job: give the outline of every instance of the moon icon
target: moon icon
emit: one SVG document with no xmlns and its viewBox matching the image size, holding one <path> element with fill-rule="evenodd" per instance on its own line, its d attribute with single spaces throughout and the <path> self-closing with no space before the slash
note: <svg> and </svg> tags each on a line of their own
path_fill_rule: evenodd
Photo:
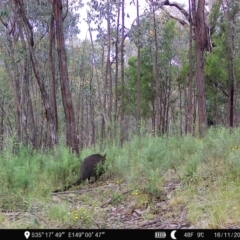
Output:
<svg viewBox="0 0 240 240">
<path fill-rule="evenodd" d="M 172 239 L 177 239 L 175 236 L 176 230 L 175 230 L 170 233 L 172 234 L 170 234 Z"/>
</svg>

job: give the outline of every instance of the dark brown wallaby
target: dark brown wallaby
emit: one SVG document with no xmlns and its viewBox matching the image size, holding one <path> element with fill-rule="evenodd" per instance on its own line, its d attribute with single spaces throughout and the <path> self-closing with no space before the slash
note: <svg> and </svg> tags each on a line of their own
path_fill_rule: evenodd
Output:
<svg viewBox="0 0 240 240">
<path fill-rule="evenodd" d="M 77 180 L 77 181 L 69 185 L 64 187 L 63 189 L 59 189 L 54 191 L 56 194 L 56 192 L 65 191 L 74 186 L 82 184 L 80 183 L 88 178 L 89 183 L 91 177 L 95 177 L 95 181 L 98 180 L 99 177 L 105 173 L 105 168 L 104 164 L 106 159 L 106 153 L 103 157 L 99 154 L 94 154 L 85 158 L 81 166 L 80 176 Z"/>
</svg>

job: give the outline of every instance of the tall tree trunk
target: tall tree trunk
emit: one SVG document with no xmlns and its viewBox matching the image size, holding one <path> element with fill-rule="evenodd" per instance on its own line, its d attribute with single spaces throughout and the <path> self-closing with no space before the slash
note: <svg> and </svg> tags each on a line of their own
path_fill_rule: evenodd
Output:
<svg viewBox="0 0 240 240">
<path fill-rule="evenodd" d="M 154 33 L 155 51 L 155 57 L 154 61 L 155 69 L 155 93 L 156 97 L 155 102 L 156 102 L 155 111 L 155 118 L 156 116 L 155 123 L 155 135 L 158 136 L 160 132 L 160 95 L 159 97 L 160 91 L 159 73 L 159 66 L 158 49 L 158 45 L 157 32 L 157 28 L 155 10 L 155 6 L 153 6 L 153 15 Z"/>
<path fill-rule="evenodd" d="M 116 60 L 115 69 L 115 93 L 114 116 L 114 126 L 117 122 L 117 118 L 118 104 L 118 80 L 119 62 L 119 31 L 120 13 L 120 8 L 121 10 L 120 6 L 118 9 L 117 16 L 117 27 L 116 31 L 117 33 L 115 47 Z M 114 137 L 118 136 L 117 135 L 117 127 L 115 127 L 114 130 Z"/>
<path fill-rule="evenodd" d="M 125 0 L 122 0 L 122 21 L 121 38 L 121 105 L 120 122 L 120 141 L 122 146 L 125 137 L 124 120 L 124 114 L 125 110 L 124 103 L 125 94 L 124 87 L 124 38 L 125 40 L 124 36 L 125 20 L 124 12 L 125 4 Z"/>
<path fill-rule="evenodd" d="M 203 138 L 206 128 L 207 125 L 206 108 L 205 83 L 204 74 L 204 60 L 203 55 L 205 46 L 206 38 L 206 29 L 204 11 L 205 4 L 205 0 L 198 1 L 198 6 L 196 12 L 196 0 L 192 0 L 192 11 L 194 19 L 195 32 L 196 50 L 196 76 L 197 86 L 198 106 L 198 110 L 199 132 L 199 136 Z"/>
<path fill-rule="evenodd" d="M 113 117 L 112 110 L 112 91 L 113 93 L 112 85 L 112 81 L 111 64 L 110 58 L 111 50 L 111 29 L 110 12 L 110 4 L 111 4 L 109 0 L 108 0 L 107 9 L 108 7 L 107 26 L 107 56 L 106 73 L 106 86 L 107 86 L 109 82 L 109 104 L 108 113 L 110 122 L 112 123 L 112 115 Z M 110 131 L 110 138 L 111 136 L 111 129 Z"/>
<path fill-rule="evenodd" d="M 79 152 L 79 141 L 76 134 L 76 126 L 74 110 L 72 102 L 71 93 L 69 87 L 69 82 L 67 64 L 66 54 L 64 46 L 63 23 L 63 16 L 62 12 L 63 12 L 62 0 L 53 0 L 53 12 L 56 23 L 56 36 L 57 42 L 58 58 L 60 78 L 61 86 L 62 98 L 64 110 L 66 121 L 66 133 L 67 145 L 72 148 L 72 149 L 78 156 Z"/>
<path fill-rule="evenodd" d="M 55 48 L 55 39 L 54 16 L 51 16 L 50 24 L 49 29 L 49 54 L 50 72 L 50 99 L 53 110 L 53 115 L 56 128 L 56 133 L 58 130 L 58 116 L 56 98 L 56 87 L 55 68 L 55 56 L 54 52 Z"/>
<path fill-rule="evenodd" d="M 138 65 L 137 73 L 137 104 L 136 115 L 137 125 L 137 132 L 140 133 L 140 124 L 141 114 L 140 110 L 141 104 L 141 63 L 140 46 L 140 28 L 139 11 L 139 2 L 138 0 L 136 1 L 137 17 L 137 27 L 138 31 L 137 44 L 137 67 Z"/>
<path fill-rule="evenodd" d="M 188 5 L 189 3 L 189 14 L 190 18 L 189 21 L 190 25 L 189 38 L 189 82 L 188 86 L 187 103 L 187 111 L 186 128 L 187 126 L 186 133 L 193 135 L 193 66 L 192 62 L 193 58 L 192 43 L 192 26 L 191 7 L 191 3 L 190 5 L 191 0 L 189 0 Z"/>
<path fill-rule="evenodd" d="M 89 85 L 90 91 L 90 113 L 91 129 L 91 145 L 94 145 L 95 143 L 95 129 L 94 116 L 95 118 L 94 110 L 93 93 L 93 82 L 92 84 L 93 78 L 93 68 L 91 68 L 90 81 Z"/>
<path fill-rule="evenodd" d="M 234 84 L 234 69 L 233 50 L 233 36 L 234 38 L 233 29 L 233 22 L 231 8 L 232 7 L 228 4 L 232 4 L 227 1 L 224 1 L 223 5 L 224 9 L 227 20 L 226 26 L 227 24 L 226 31 L 226 42 L 227 58 L 227 62 L 228 82 L 228 125 L 229 127 L 233 127 L 234 123 L 234 97 L 235 93 Z"/>
</svg>

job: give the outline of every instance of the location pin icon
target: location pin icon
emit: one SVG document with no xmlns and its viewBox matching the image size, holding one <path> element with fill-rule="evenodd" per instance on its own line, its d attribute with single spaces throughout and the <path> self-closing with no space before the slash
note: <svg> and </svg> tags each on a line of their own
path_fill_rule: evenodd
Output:
<svg viewBox="0 0 240 240">
<path fill-rule="evenodd" d="M 24 234 L 27 240 L 29 238 L 30 234 L 30 232 L 29 231 L 25 231 Z"/>
</svg>

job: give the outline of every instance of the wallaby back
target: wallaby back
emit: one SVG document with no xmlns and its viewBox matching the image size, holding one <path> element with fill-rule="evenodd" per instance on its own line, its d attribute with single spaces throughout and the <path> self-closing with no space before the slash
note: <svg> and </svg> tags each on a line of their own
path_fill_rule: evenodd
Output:
<svg viewBox="0 0 240 240">
<path fill-rule="evenodd" d="M 81 182 L 87 179 L 88 179 L 89 183 L 91 177 L 95 177 L 95 181 L 98 180 L 99 177 L 105 173 L 105 168 L 104 164 L 106 159 L 106 153 L 103 157 L 99 154 L 94 154 L 85 158 L 82 163 L 80 172 L 80 176 L 77 180 L 77 181 L 69 185 L 64 187 L 63 189 L 59 189 L 54 191 L 56 194 L 56 192 L 65 191 L 74 186 L 81 184 Z"/>
<path fill-rule="evenodd" d="M 105 171 L 105 169 L 103 165 L 105 163 L 106 157 L 106 153 L 103 157 L 99 154 L 93 154 L 84 159 L 84 160 L 81 167 L 80 176 L 80 180 L 83 181 L 87 179 L 90 181 L 91 176 L 92 177 L 95 177 L 95 180 L 99 180 L 98 179 Z"/>
</svg>

